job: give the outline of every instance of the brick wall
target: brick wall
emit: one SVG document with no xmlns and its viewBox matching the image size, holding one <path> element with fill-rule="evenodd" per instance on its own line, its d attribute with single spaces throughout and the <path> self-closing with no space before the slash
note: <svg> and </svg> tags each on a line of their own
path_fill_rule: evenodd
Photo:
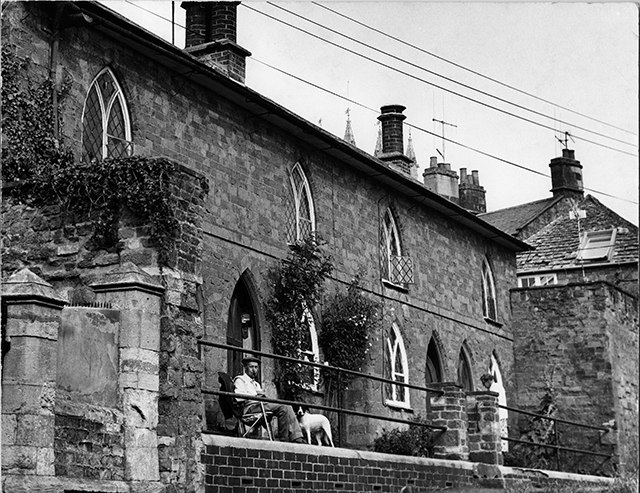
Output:
<svg viewBox="0 0 640 493">
<path fill-rule="evenodd" d="M 551 387 L 558 410 L 556 417 L 599 426 L 611 420 L 615 421 L 618 429 L 617 436 L 602 438 L 599 431 L 561 426 L 562 444 L 607 453 L 614 442 L 620 466 L 638 456 L 629 452 L 632 443 L 637 443 L 637 428 L 630 424 L 629 420 L 637 419 L 638 382 L 637 377 L 637 354 L 638 344 L 636 300 L 605 282 L 583 284 L 512 290 L 512 302 L 515 325 L 515 371 L 518 394 L 517 407 L 532 411 L 539 410 L 546 388 Z M 594 466 L 593 458 L 576 456 L 568 461 L 575 469 L 591 470 Z M 611 470 L 611 463 L 605 468 Z"/>
<path fill-rule="evenodd" d="M 206 435 L 202 437 L 206 445 L 202 453 L 205 493 L 278 493 L 285 491 L 299 493 L 349 491 L 395 493 L 408 486 L 408 491 L 428 491 L 458 487 L 480 488 L 501 487 L 516 483 L 521 487 L 525 484 L 577 483 L 583 485 L 608 485 L 611 479 L 585 476 L 580 477 L 548 471 L 538 472 L 493 465 L 479 464 L 468 462 L 397 456 L 370 452 L 322 448 L 313 446 L 251 440 Z"/>
</svg>

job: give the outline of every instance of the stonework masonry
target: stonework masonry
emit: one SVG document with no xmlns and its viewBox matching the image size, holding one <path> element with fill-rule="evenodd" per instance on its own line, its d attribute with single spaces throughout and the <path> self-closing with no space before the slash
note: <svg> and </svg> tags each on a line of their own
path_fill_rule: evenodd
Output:
<svg viewBox="0 0 640 493">
<path fill-rule="evenodd" d="M 596 282 L 514 290 L 511 296 L 513 313 L 522 322 L 515 328 L 514 335 L 516 360 L 514 369 L 518 394 L 517 407 L 536 412 L 546 393 L 550 392 L 557 407 L 557 417 L 588 424 L 611 426 L 611 432 L 607 433 L 570 427 L 563 428 L 562 437 L 565 445 L 588 449 L 611 450 L 615 455 L 613 463 L 606 466 L 623 470 L 638 462 L 638 431 L 634 421 L 638 411 L 638 374 L 637 370 L 638 330 L 637 308 L 635 298 L 605 282 Z M 576 455 L 572 463 L 576 469 L 589 467 L 590 458 Z"/>
</svg>

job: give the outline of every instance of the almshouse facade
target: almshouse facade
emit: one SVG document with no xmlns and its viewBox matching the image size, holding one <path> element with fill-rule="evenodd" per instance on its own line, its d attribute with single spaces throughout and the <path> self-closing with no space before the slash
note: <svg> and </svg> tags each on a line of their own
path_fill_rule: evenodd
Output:
<svg viewBox="0 0 640 493">
<path fill-rule="evenodd" d="M 361 292 L 383 304 L 382 320 L 363 372 L 417 385 L 455 381 L 467 391 L 482 390 L 480 376 L 499 367 L 502 398 L 509 402 L 513 388 L 513 339 L 509 292 L 516 280 L 515 253 L 527 250 L 527 245 L 437 194 L 411 176 L 412 160 L 404 154 L 401 104 L 381 107 L 382 151 L 375 158 L 244 86 L 245 57 L 250 54 L 235 42 L 235 3 L 187 3 L 188 37 L 185 51 L 164 42 L 101 5 L 89 2 L 15 2 L 6 5 L 2 30 L 3 48 L 15 56 L 31 58 L 27 71 L 32 82 L 52 78 L 54 87 L 67 87 L 60 104 L 58 141 L 68 147 L 78 163 L 141 156 L 171 164 L 174 174 L 171 190 L 176 199 L 178 233 L 168 259 L 162 260 L 148 226 L 131 214 L 121 216 L 117 249 L 95 248 L 90 240 L 95 225 L 87 219 L 67 221 L 54 206 L 35 208 L 17 202 L 8 186 L 3 201 L 3 288 L 7 317 L 3 327 L 3 472 L 14 492 L 46 484 L 55 491 L 128 488 L 175 485 L 182 492 L 202 489 L 202 432 L 224 428 L 215 398 L 203 396 L 202 388 L 217 388 L 218 371 L 237 372 L 237 361 L 229 351 L 199 347 L 199 339 L 271 353 L 273 344 L 263 305 L 271 290 L 267 272 L 288 255 L 289 245 L 312 233 L 325 241 L 335 266 L 327 285 L 329 294 L 344 288 L 359 274 Z M 425 394 L 361 381 L 345 395 L 345 405 L 356 410 L 409 419 L 428 412 Z M 353 418 L 347 421 L 346 445 L 367 449 L 383 424 Z M 325 361 L 316 339 L 322 328 L 319 307 L 311 306 L 302 357 Z M 265 361 L 262 378 L 269 394 L 275 395 L 272 363 Z M 22 321 L 31 319 L 47 329 L 41 333 Z M 34 422 L 44 430 L 34 443 Z"/>
</svg>

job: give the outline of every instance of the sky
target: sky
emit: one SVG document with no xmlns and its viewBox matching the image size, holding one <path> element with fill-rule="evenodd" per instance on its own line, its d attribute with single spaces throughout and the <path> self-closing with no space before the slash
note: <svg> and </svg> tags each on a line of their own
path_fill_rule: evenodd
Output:
<svg viewBox="0 0 640 493">
<path fill-rule="evenodd" d="M 238 44 L 253 54 L 247 60 L 247 86 L 342 139 L 348 111 L 357 146 L 373 155 L 378 131 L 377 120 L 381 105 L 398 104 L 405 106 L 405 141 L 410 134 L 418 163 L 420 180 L 431 156 L 443 154 L 453 170 L 477 170 L 486 194 L 488 212 L 550 197 L 549 160 L 562 154 L 565 132 L 569 132 L 568 146 L 583 166 L 584 190 L 631 222 L 638 225 L 639 162 L 638 157 L 638 7 L 631 3 L 526 3 L 357 1 L 353 2 L 271 2 L 247 1 L 238 6 Z M 126 1 L 104 0 L 104 4 L 167 41 L 172 41 L 172 3 L 160 0 Z M 175 1 L 174 44 L 184 48 L 185 10 Z"/>
</svg>

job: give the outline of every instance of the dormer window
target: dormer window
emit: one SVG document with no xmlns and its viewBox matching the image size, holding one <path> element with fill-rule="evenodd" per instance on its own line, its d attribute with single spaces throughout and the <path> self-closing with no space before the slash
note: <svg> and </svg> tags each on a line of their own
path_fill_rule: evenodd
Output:
<svg viewBox="0 0 640 493">
<path fill-rule="evenodd" d="M 579 260 L 588 261 L 601 260 L 606 261 L 610 260 L 614 248 L 616 233 L 615 229 L 609 230 L 585 232 L 581 234 L 581 243 L 579 248 L 577 257 Z"/>
</svg>

